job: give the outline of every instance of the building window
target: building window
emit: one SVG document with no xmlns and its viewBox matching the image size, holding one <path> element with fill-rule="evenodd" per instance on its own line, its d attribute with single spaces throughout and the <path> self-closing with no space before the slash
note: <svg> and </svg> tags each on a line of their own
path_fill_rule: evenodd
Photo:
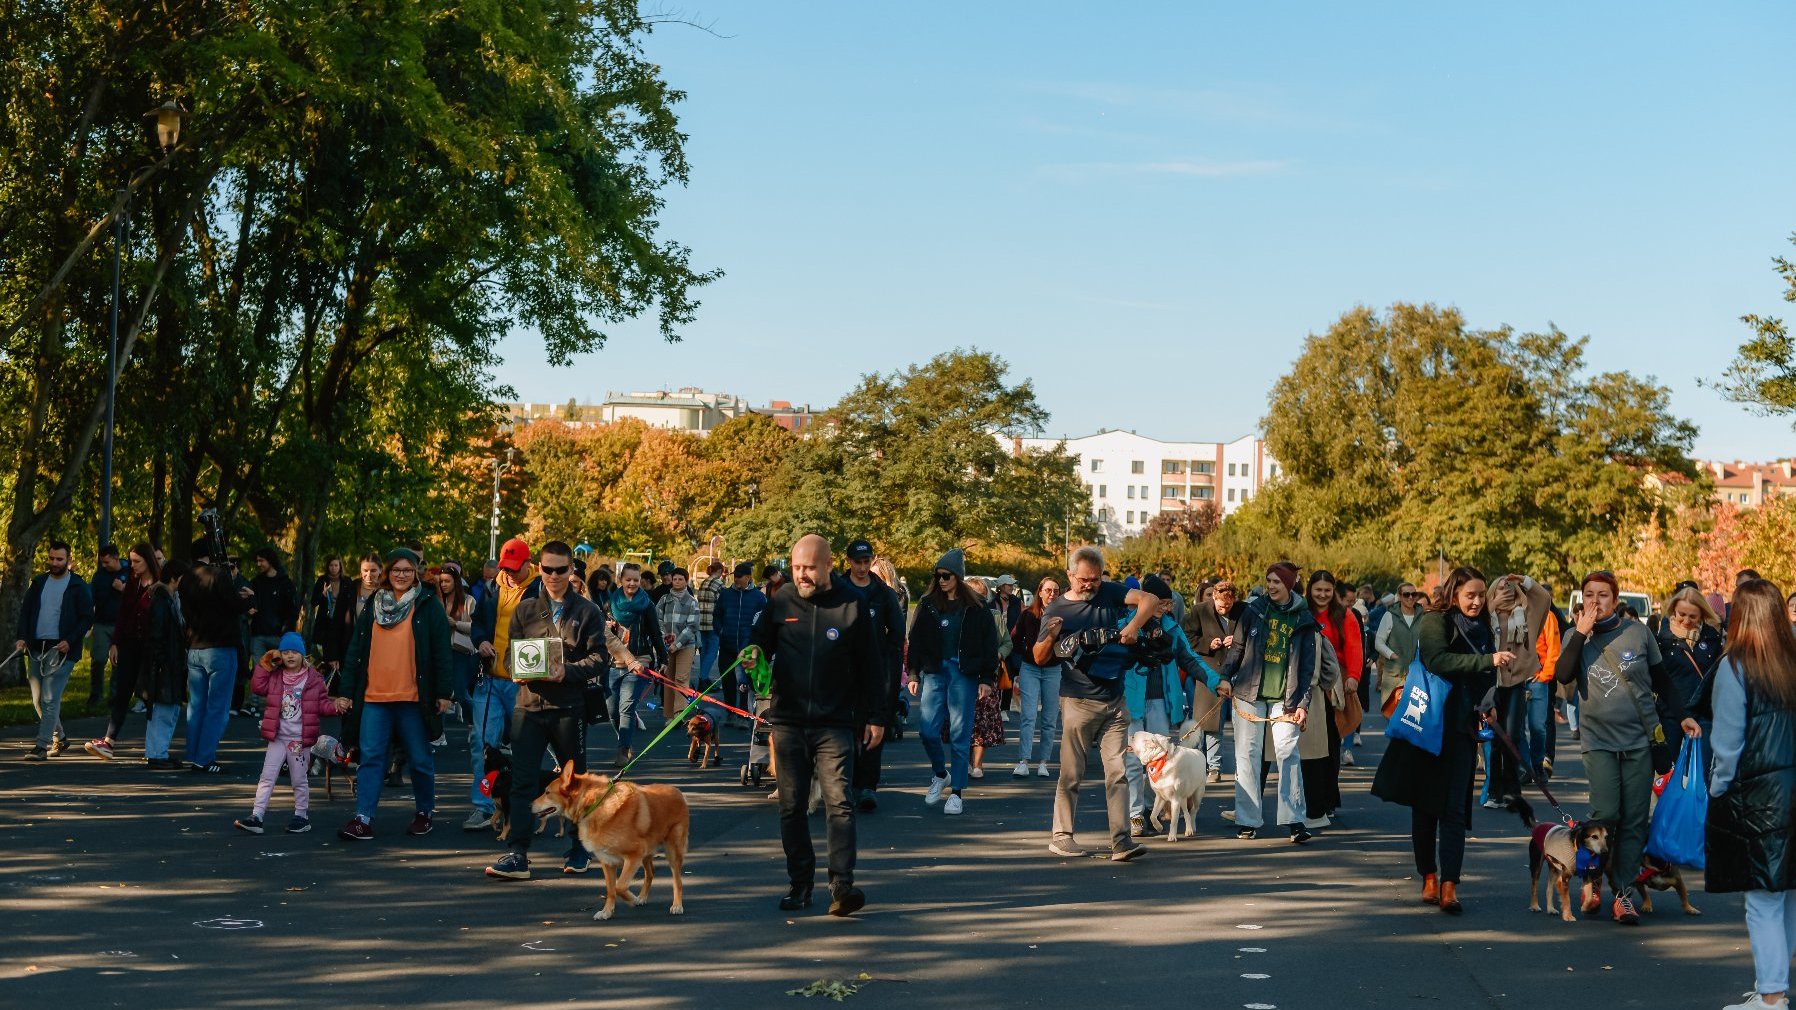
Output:
<svg viewBox="0 0 1796 1010">
<path fill-rule="evenodd" d="M 1232 488 L 1228 488 L 1226 494 L 1226 498 L 1228 502 L 1232 502 L 1236 501 L 1236 489 Z"/>
<path fill-rule="evenodd" d="M 1161 489 L 1161 497 L 1164 499 L 1177 499 L 1182 498 L 1185 490 L 1183 486 L 1169 485 L 1163 485 Z"/>
<path fill-rule="evenodd" d="M 1102 472 L 1103 466 L 1102 468 L 1103 460 L 1101 459 L 1094 458 L 1090 460 L 1090 472 L 1095 473 Z"/>
<path fill-rule="evenodd" d="M 1131 462 L 1131 474 L 1143 474 L 1145 471 L 1145 466 L 1143 461 L 1136 460 Z"/>
<path fill-rule="evenodd" d="M 1244 488 L 1241 492 L 1240 500 L 1244 503 L 1250 500 L 1251 492 Z"/>
<path fill-rule="evenodd" d="M 1149 498 L 1149 487 L 1144 485 L 1145 486 L 1140 486 L 1139 493 L 1139 497 L 1144 500 Z"/>
<path fill-rule="evenodd" d="M 1107 498 L 1107 485 L 1100 485 L 1097 486 L 1097 492 L 1096 496 L 1099 498 Z"/>
<path fill-rule="evenodd" d="M 1229 463 L 1227 466 L 1227 475 L 1232 477 L 1237 475 L 1237 463 Z"/>
<path fill-rule="evenodd" d="M 1196 474 L 1201 474 L 1210 475 L 1215 473 L 1215 465 L 1214 460 L 1192 461 L 1192 472 Z"/>
<path fill-rule="evenodd" d="M 1279 470 L 1279 465 L 1275 463 L 1268 466 L 1268 476 L 1274 478 L 1278 476 Z"/>
<path fill-rule="evenodd" d="M 1135 485 L 1127 485 L 1127 497 L 1132 500 L 1135 496 Z"/>
<path fill-rule="evenodd" d="M 1180 475 L 1186 472 L 1185 462 L 1182 460 L 1163 460 L 1161 472 L 1164 475 Z"/>
<path fill-rule="evenodd" d="M 1192 499 L 1208 500 L 1214 498 L 1214 489 L 1208 486 L 1192 487 Z"/>
<path fill-rule="evenodd" d="M 1126 513 L 1126 524 L 1133 525 L 1135 521 L 1135 512 L 1131 510 Z"/>
</svg>

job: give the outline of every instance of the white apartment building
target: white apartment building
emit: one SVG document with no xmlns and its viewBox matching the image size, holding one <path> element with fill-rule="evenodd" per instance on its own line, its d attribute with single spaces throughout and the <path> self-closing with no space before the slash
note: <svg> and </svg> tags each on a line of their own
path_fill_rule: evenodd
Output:
<svg viewBox="0 0 1796 1010">
<path fill-rule="evenodd" d="M 1164 441 L 1122 430 L 1102 430 L 1092 435 L 1065 440 L 1068 451 L 1079 459 L 1079 472 L 1091 499 L 1091 515 L 1099 529 L 1098 543 L 1113 544 L 1140 533 L 1150 520 L 1163 512 L 1186 509 L 1199 502 L 1214 501 L 1226 515 L 1254 497 L 1265 483 L 1279 476 L 1279 464 L 1265 451 L 1264 442 L 1251 434 L 1226 443 Z M 1052 449 L 1061 439 L 1029 438 L 1017 440 L 1017 449 Z"/>
</svg>

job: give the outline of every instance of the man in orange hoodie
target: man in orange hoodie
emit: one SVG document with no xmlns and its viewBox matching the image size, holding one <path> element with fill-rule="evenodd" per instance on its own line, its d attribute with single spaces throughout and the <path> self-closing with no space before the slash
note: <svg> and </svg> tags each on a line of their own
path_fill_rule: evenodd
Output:
<svg viewBox="0 0 1796 1010">
<path fill-rule="evenodd" d="M 1536 650 L 1542 665 L 1527 688 L 1527 731 L 1521 749 L 1538 781 L 1545 782 L 1551 778 L 1556 747 L 1556 720 L 1554 716 L 1554 703 L 1556 688 L 1553 682 L 1553 673 L 1561 652 L 1563 629 L 1556 607 L 1544 623 L 1536 643 Z"/>
</svg>

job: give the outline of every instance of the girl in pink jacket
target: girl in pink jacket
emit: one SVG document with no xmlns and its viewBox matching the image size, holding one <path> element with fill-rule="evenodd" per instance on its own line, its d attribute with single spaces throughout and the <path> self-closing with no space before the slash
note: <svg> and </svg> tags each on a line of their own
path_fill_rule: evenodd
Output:
<svg viewBox="0 0 1796 1010">
<path fill-rule="evenodd" d="M 288 632 L 281 638 L 278 650 L 264 654 L 253 672 L 252 689 L 264 702 L 260 728 L 267 748 L 251 816 L 233 821 L 238 829 L 258 836 L 264 832 L 263 820 L 282 766 L 285 762 L 294 794 L 294 816 L 285 829 L 289 834 L 310 831 L 308 765 L 310 749 L 319 737 L 322 717 L 339 713 L 338 699 L 330 698 L 324 677 L 307 662 L 305 642 L 297 632 Z"/>
</svg>

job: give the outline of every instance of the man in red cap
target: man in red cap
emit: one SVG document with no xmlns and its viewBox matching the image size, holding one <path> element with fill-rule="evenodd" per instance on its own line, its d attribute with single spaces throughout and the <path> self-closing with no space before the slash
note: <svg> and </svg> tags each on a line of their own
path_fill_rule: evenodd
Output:
<svg viewBox="0 0 1796 1010">
<path fill-rule="evenodd" d="M 495 592 L 483 600 L 476 616 L 474 634 L 480 656 L 492 664 L 477 681 L 471 696 L 472 722 L 469 736 L 472 782 L 470 797 L 474 809 L 463 825 L 464 830 L 483 830 L 491 827 L 495 800 L 479 790 L 485 776 L 484 750 L 488 745 L 499 746 L 517 700 L 517 686 L 511 679 L 508 667 L 508 649 L 512 615 L 536 578 L 531 563 L 532 552 L 527 542 L 515 537 L 506 541 L 500 552 Z"/>
<path fill-rule="evenodd" d="M 1233 726 L 1236 745 L 1236 838 L 1252 840 L 1263 823 L 1262 796 L 1263 725 L 1268 722 L 1279 775 L 1277 814 L 1280 823 L 1288 827 L 1292 843 L 1305 844 L 1313 837 L 1303 823 L 1306 813 L 1298 745 L 1307 712 L 1305 708 L 1319 658 L 1318 641 L 1319 628 L 1303 598 L 1294 592 L 1299 582 L 1297 566 L 1283 560 L 1267 568 L 1264 595 L 1249 601 L 1225 658 L 1222 675 L 1233 687 Z"/>
</svg>

